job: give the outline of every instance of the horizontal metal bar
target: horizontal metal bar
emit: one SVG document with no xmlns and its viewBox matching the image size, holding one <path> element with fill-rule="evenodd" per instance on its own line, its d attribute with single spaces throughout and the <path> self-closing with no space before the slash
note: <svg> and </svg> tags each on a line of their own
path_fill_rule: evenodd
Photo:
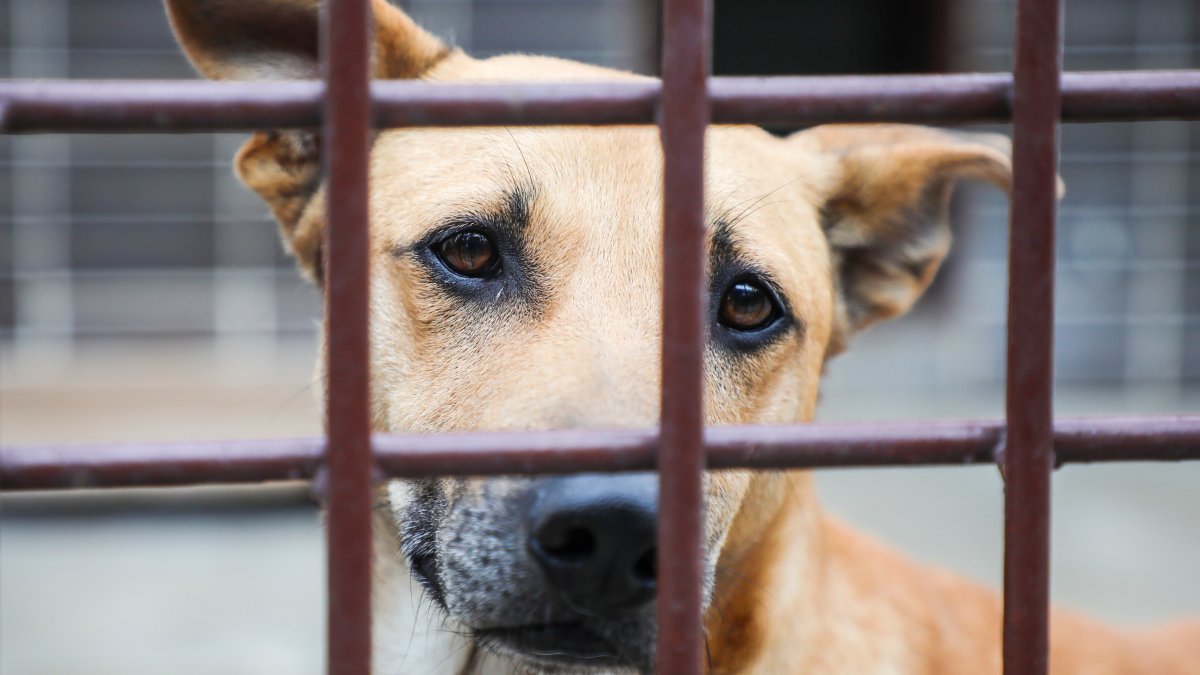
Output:
<svg viewBox="0 0 1200 675">
<path fill-rule="evenodd" d="M 66 81 L 0 81 L 0 130 L 9 133 L 154 132 L 201 132 L 320 126 L 322 86 L 320 82 Z M 1003 121 L 1011 118 L 1012 78 L 1009 73 L 934 75 L 778 77 L 714 77 L 709 85 L 713 122 L 794 125 L 834 122 L 886 121 L 940 123 Z M 377 127 L 533 124 L 652 124 L 662 84 L 656 79 L 642 81 L 546 84 L 456 84 L 409 81 L 377 81 L 372 84 Z M 1064 73 L 1062 83 L 1062 120 L 1070 122 L 1123 121 L 1161 119 L 1200 119 L 1200 70 Z"/>
<path fill-rule="evenodd" d="M 0 490 L 20 490 L 187 485 L 211 483 L 246 483 L 312 479 L 320 465 L 325 439 L 307 438 L 212 442 L 0 447 Z M 927 422 L 716 427 L 705 430 L 709 469 L 755 468 L 760 469 L 991 464 L 1004 427 L 997 421 Z M 658 438 L 653 430 L 571 430 L 532 432 L 480 432 L 427 435 L 375 435 L 376 462 L 382 475 L 401 477 L 462 474 L 481 475 L 653 470 Z M 1055 425 L 1055 451 L 1057 464 L 1103 462 L 1200 460 L 1200 414 L 1168 417 L 1080 418 L 1058 420 Z"/>
<path fill-rule="evenodd" d="M 201 132 L 320 127 L 323 87 L 321 82 L 95 81 L 0 81 L 0 129 L 9 133 L 48 132 Z M 376 81 L 371 85 L 376 126 L 461 126 L 499 124 L 629 124 L 653 122 L 660 87 L 657 80 L 619 83 L 497 85 L 489 84 L 456 85 L 411 81 Z"/>
<path fill-rule="evenodd" d="M 200 132 L 319 127 L 321 123 L 321 103 L 324 87 L 320 81 L 265 82 L 37 80 L 39 81 L 0 81 L 0 130 L 6 133 L 181 132 Z"/>
<path fill-rule="evenodd" d="M 431 126 L 463 126 L 505 124 L 550 125 L 609 125 L 651 123 L 655 118 L 660 87 L 657 79 L 636 82 L 504 85 L 435 84 L 411 81 L 376 81 L 374 85 L 377 127 Z"/>
<path fill-rule="evenodd" d="M 0 490 L 57 489 L 115 487 L 191 485 L 214 483 L 247 483 L 312 479 L 320 465 L 325 443 L 324 437 L 306 438 L 205 442 L 135 443 L 112 443 L 42 446 L 0 447 Z"/>
<path fill-rule="evenodd" d="M 786 125 L 800 125 L 836 122 L 929 122 L 952 123 L 1009 121 L 1012 116 L 1013 80 L 1011 73 L 937 75 L 714 78 L 711 87 L 713 120 L 717 122 Z M 1174 71 L 1079 72 L 1062 74 L 1061 120 L 1069 122 L 1092 122 L 1179 119 L 1200 119 L 1200 70 Z"/>
<path fill-rule="evenodd" d="M 1088 121 L 1092 122 L 1173 119 L 1200 119 L 1200 70 L 1182 71 L 1145 71 L 1070 73 L 1062 73 L 1060 117 L 1064 121 Z"/>
</svg>

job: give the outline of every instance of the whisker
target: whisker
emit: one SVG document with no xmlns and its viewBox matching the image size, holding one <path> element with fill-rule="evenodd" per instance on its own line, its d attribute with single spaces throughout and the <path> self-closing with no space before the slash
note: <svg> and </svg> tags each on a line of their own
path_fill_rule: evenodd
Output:
<svg viewBox="0 0 1200 675">
<path fill-rule="evenodd" d="M 727 224 L 732 225 L 744 219 L 748 214 L 753 212 L 752 209 L 765 199 L 779 191 L 801 180 L 802 176 L 798 176 L 765 193 L 759 197 L 752 203 L 731 219 Z"/>
<path fill-rule="evenodd" d="M 511 128 L 505 126 L 505 128 L 517 149 L 520 156 L 525 167 L 530 188 L 535 184 L 530 166 L 524 153 Z"/>
</svg>

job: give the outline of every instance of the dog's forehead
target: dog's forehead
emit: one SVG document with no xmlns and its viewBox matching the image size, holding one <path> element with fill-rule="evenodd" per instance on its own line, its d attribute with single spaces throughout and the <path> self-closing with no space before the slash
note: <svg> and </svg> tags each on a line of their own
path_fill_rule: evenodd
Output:
<svg viewBox="0 0 1200 675">
<path fill-rule="evenodd" d="M 491 128 L 405 130 L 385 132 L 377 139 L 372 157 L 372 198 L 375 226 L 391 245 L 414 241 L 441 223 L 452 221 L 464 213 L 496 208 L 514 191 L 529 194 L 536 217 L 531 225 L 538 231 L 589 233 L 611 242 L 616 231 L 623 231 L 620 240 L 641 247 L 645 237 L 659 238 L 662 209 L 662 154 L 658 129 L 650 126 L 601 127 Z M 757 239 L 800 233 L 815 224 L 814 200 L 807 195 L 809 171 L 800 158 L 784 158 L 770 137 L 756 128 L 731 127 L 709 131 L 706 164 L 706 210 L 711 225 L 724 220 L 741 234 L 740 243 L 753 250 Z"/>
<path fill-rule="evenodd" d="M 526 127 L 393 130 L 379 135 L 373 155 L 373 200 L 377 237 L 381 249 L 418 240 L 431 229 L 460 215 L 464 209 L 494 206 L 516 189 L 532 195 L 532 234 L 559 248 L 566 246 L 611 258 L 602 262 L 615 265 L 658 260 L 662 245 L 662 150 L 658 128 L 649 125 L 606 127 Z M 774 272 L 780 284 L 802 296 L 827 296 L 830 284 L 828 247 L 819 225 L 815 185 L 822 184 L 825 163 L 753 126 L 712 126 L 706 135 L 706 213 L 710 226 L 728 220 L 740 253 Z M 478 61 L 456 52 L 433 68 L 426 79 L 445 82 L 601 82 L 650 80 L 633 74 L 549 57 L 508 54 Z"/>
</svg>

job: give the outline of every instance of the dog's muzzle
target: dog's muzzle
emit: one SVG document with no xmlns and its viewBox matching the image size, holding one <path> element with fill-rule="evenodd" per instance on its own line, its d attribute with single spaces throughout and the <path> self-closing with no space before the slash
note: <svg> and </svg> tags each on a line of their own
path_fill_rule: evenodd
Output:
<svg viewBox="0 0 1200 675">
<path fill-rule="evenodd" d="M 437 482 L 417 487 L 403 517 L 401 541 L 412 575 L 423 583 L 435 602 L 461 623 L 485 650 L 516 659 L 537 672 L 556 673 L 611 672 L 650 672 L 653 668 L 655 638 L 657 473 L 636 474 L 589 474 L 565 477 L 487 479 L 448 499 Z"/>
</svg>

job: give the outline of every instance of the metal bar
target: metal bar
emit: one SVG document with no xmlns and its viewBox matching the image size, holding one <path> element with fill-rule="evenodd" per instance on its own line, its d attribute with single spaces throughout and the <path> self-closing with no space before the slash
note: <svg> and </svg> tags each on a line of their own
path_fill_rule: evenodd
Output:
<svg viewBox="0 0 1200 675">
<path fill-rule="evenodd" d="M 325 457 L 328 469 L 327 532 L 328 561 L 327 672 L 333 675 L 368 675 L 371 666 L 372 460 L 369 405 L 368 324 L 369 288 L 368 225 L 368 165 L 371 113 L 370 71 L 371 17 L 368 0 L 329 0 L 322 22 L 323 62 L 326 94 L 323 156 L 326 163 L 325 300 L 327 367 L 326 425 L 329 440 Z"/>
<path fill-rule="evenodd" d="M 313 479 L 326 442 L 320 438 L 210 442 L 13 446 L 0 448 L 0 487 L 7 491 L 195 485 L 209 483 L 251 483 Z M 709 469 L 753 468 L 758 469 L 954 465 L 989 464 L 1004 432 L 1000 421 L 929 422 L 715 427 L 705 430 Z M 374 435 L 373 445 L 380 472 L 390 477 L 564 473 L 579 471 L 634 471 L 655 469 L 658 438 L 652 430 L 573 430 L 569 431 L 440 434 L 436 435 Z M 1200 415 L 1170 417 L 1068 418 L 1055 421 L 1055 455 L 1059 465 L 1100 462 L 1200 460 Z"/>
<path fill-rule="evenodd" d="M 704 324 L 704 196 L 705 132 L 710 118 L 707 94 L 709 25 L 707 0 L 664 0 L 663 5 L 662 95 L 659 119 L 663 154 L 663 285 L 659 468 L 659 499 L 657 545 L 657 627 L 656 672 L 672 675 L 699 674 L 702 670 L 703 529 L 705 510 L 702 485 L 705 465 L 704 438 L 703 354 L 706 335 Z"/>
<path fill-rule="evenodd" d="M 0 448 L 0 486 L 4 491 L 199 485 L 211 483 L 251 483 L 288 480 L 307 480 L 313 478 L 325 446 L 324 438 L 304 438 L 183 443 L 141 443 L 38 446 L 12 446 Z"/>
<path fill-rule="evenodd" d="M 712 117 L 715 123 L 802 125 L 836 122 L 872 122 L 953 123 L 1009 121 L 1013 114 L 1013 75 L 1006 73 L 940 75 L 721 77 L 711 79 Z M 1200 70 L 1063 73 L 1062 80 L 1061 120 L 1069 122 L 1102 122 L 1200 118 Z"/>
<path fill-rule="evenodd" d="M 711 89 L 713 118 L 716 122 L 785 125 L 799 125 L 854 121 L 933 122 L 1002 121 L 1011 114 L 1011 76 L 1005 73 L 926 76 L 795 76 L 714 78 Z"/>
<path fill-rule="evenodd" d="M 1069 73 L 1062 73 L 1061 116 L 1062 121 L 1138 121 L 1200 118 L 1200 70 L 1181 71 L 1144 71 Z"/>
<path fill-rule="evenodd" d="M 3 131 L 7 133 L 179 132 L 184 131 L 202 132 L 270 128 L 315 128 L 320 126 L 323 83 L 314 81 L 274 82 L 144 81 L 93 81 L 49 80 L 45 81 L 0 81 L 0 105 L 7 108 Z"/>
<path fill-rule="evenodd" d="M 1020 0 L 1017 6 L 1013 112 L 1013 181 L 1009 249 L 1009 283 L 1007 331 L 1006 430 L 1003 462 L 1006 480 L 1005 527 L 1003 658 L 1005 675 L 1046 675 L 1049 661 L 1049 614 L 1050 498 L 1053 463 L 1053 311 L 1058 150 L 1058 121 L 1062 44 L 1062 0 Z"/>
<path fill-rule="evenodd" d="M 406 81 L 376 82 L 375 87 L 376 111 L 375 122 L 378 127 L 483 125 L 506 124 L 547 125 L 564 124 L 601 125 L 651 123 L 656 113 L 660 90 L 659 81 L 648 79 L 644 81 L 576 84 L 476 85 L 432 85 L 424 82 Z"/>
<path fill-rule="evenodd" d="M 0 129 L 7 133 L 196 132 L 315 127 L 320 124 L 321 82 L 89 81 L 0 81 Z M 1005 73 L 984 74 L 871 76 L 713 77 L 709 84 L 713 122 L 794 125 L 839 122 L 899 121 L 933 123 L 997 122 L 1012 119 L 1012 75 Z M 653 122 L 661 85 L 656 79 L 642 81 L 550 84 L 453 84 L 410 81 L 377 81 L 372 85 L 376 127 L 524 124 L 629 124 Z M 1092 122 L 1200 118 L 1200 70 L 1064 73 L 1061 116 L 1067 122 Z"/>
</svg>

